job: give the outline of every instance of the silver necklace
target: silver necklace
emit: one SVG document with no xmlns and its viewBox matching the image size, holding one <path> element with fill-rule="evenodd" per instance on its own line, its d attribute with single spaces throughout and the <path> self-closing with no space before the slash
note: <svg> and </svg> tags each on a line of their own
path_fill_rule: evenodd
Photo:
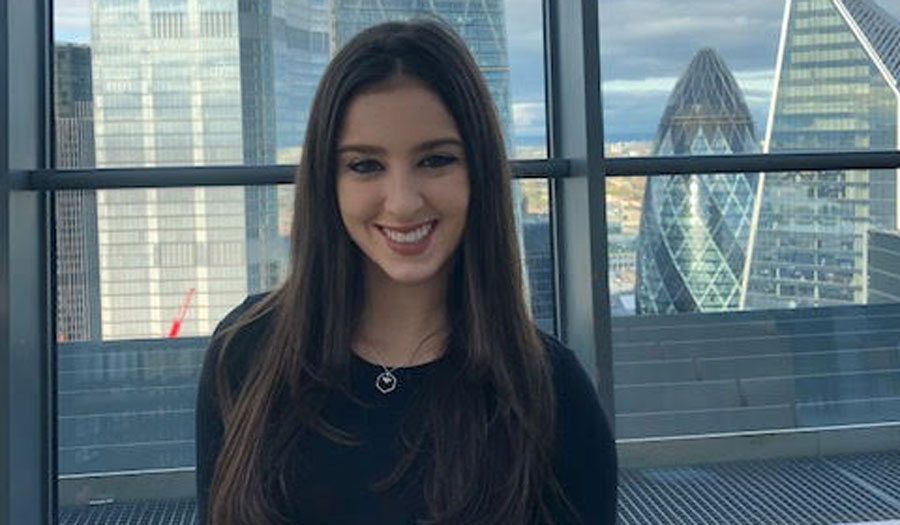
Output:
<svg viewBox="0 0 900 525">
<path fill-rule="evenodd" d="M 380 363 L 379 363 L 383 370 L 376 378 L 375 385 L 377 390 L 378 390 L 383 394 L 388 394 L 396 389 L 398 381 L 393 372 L 397 367 L 389 368 Z"/>
<path fill-rule="evenodd" d="M 375 387 L 381 394 L 386 395 L 392 392 L 398 387 L 399 381 L 397 377 L 393 372 L 399 368 L 404 368 L 404 366 L 387 367 L 383 362 L 381 354 L 377 348 L 371 347 L 375 354 L 379 365 L 383 371 L 376 376 L 375 383 Z M 442 331 L 437 331 L 428 335 L 420 341 L 407 363 L 406 368 L 410 365 L 427 340 Z"/>
</svg>

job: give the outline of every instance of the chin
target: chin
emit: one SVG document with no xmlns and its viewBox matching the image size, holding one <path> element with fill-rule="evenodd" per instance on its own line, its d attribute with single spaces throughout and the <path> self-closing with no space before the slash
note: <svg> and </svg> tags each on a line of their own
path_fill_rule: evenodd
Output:
<svg viewBox="0 0 900 525">
<path fill-rule="evenodd" d="M 440 277 L 440 271 L 430 271 L 423 269 L 417 269 L 403 270 L 398 269 L 385 271 L 385 273 L 389 280 L 401 285 L 412 286 L 424 284 Z"/>
</svg>

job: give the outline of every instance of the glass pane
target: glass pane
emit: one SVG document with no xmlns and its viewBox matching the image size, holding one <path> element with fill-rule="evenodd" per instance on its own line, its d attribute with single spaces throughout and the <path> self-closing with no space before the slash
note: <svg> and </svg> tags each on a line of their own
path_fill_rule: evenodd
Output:
<svg viewBox="0 0 900 525">
<path fill-rule="evenodd" d="M 704 0 L 688 3 L 683 2 L 600 0 L 601 58 L 603 80 L 606 150 L 610 156 L 685 155 L 773 152 L 875 150 L 892 150 L 898 147 L 900 56 L 900 4 L 890 0 L 805 0 L 741 3 Z"/>
<path fill-rule="evenodd" d="M 530 303 L 532 315 L 539 328 L 548 333 L 555 333 L 555 296 L 554 261 L 550 218 L 551 206 L 549 195 L 549 182 L 545 178 L 514 181 L 514 195 L 520 196 L 522 200 L 519 208 L 521 212 L 519 228 L 520 234 L 520 244 L 523 253 L 527 288 L 527 297 Z"/>
<path fill-rule="evenodd" d="M 834 170 L 815 172 L 720 174 L 609 178 L 607 183 L 610 284 L 614 315 L 704 313 L 759 309 L 784 309 L 867 304 L 894 301 L 898 294 L 884 289 L 892 280 L 885 254 L 898 227 L 900 200 L 897 170 Z"/>
<path fill-rule="evenodd" d="M 59 502 L 61 523 L 80 523 L 90 515 L 102 521 L 126 512 L 135 519 L 123 523 L 156 523 L 153 513 L 164 507 L 179 516 L 193 513 L 194 409 L 197 380 L 210 333 L 223 316 L 247 296 L 279 285 L 287 270 L 293 189 L 292 185 L 249 187 L 199 187 L 57 192 L 57 344 Z M 554 332 L 553 261 L 550 241 L 548 180 L 515 181 L 514 191 L 521 214 L 517 218 L 527 281 L 527 292 L 538 326 Z"/>
<path fill-rule="evenodd" d="M 56 165 L 61 168 L 196 165 L 297 164 L 310 106 L 321 73 L 333 53 L 360 29 L 381 21 L 436 14 L 454 26 L 466 39 L 484 74 L 499 111 L 511 156 L 545 157 L 545 140 L 542 14 L 540 0 L 459 0 L 423 3 L 413 0 L 242 2 L 235 0 L 176 1 L 170 0 L 62 0 L 55 3 L 55 52 L 56 120 L 60 133 Z"/>
<path fill-rule="evenodd" d="M 624 524 L 662 523 L 676 516 L 685 523 L 891 523 L 900 517 L 900 510 L 880 487 L 890 486 L 900 457 L 894 436 L 900 417 L 900 237 L 897 227 L 897 172 L 851 170 L 843 171 L 754 174 L 711 174 L 607 178 L 613 363 L 617 439 L 626 441 L 620 449 L 620 519 Z"/>
<path fill-rule="evenodd" d="M 611 300 L 613 304 L 616 399 L 619 437 L 649 437 L 900 421 L 900 266 L 900 233 L 897 229 L 897 172 L 853 170 L 837 172 L 691 175 L 608 179 Z"/>
</svg>

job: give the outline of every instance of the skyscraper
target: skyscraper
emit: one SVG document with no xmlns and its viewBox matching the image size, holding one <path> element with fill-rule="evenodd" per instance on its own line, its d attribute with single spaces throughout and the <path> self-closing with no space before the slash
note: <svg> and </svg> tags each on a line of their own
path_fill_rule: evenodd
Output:
<svg viewBox="0 0 900 525">
<path fill-rule="evenodd" d="M 808 152 L 898 149 L 900 55 L 900 24 L 870 0 L 787 0 L 776 73 L 776 78 L 765 143 L 767 152 Z M 864 249 L 866 232 L 871 228 L 896 229 L 899 203 L 896 170 L 829 170 L 762 175 L 756 202 L 742 305 L 752 308 L 810 306 L 864 303 Z"/>
<path fill-rule="evenodd" d="M 663 313 L 728 310 L 738 306 L 742 273 L 757 175 L 753 174 L 695 174 L 648 177 L 643 201 L 637 260 L 636 306 L 638 313 Z M 749 111 L 740 88 L 724 62 L 713 49 L 702 49 L 694 57 L 672 92 L 657 132 L 654 154 L 662 156 L 749 153 L 758 151 L 758 145 Z"/>
<path fill-rule="evenodd" d="M 98 339 L 100 335 L 99 265 L 97 247 L 96 193 L 90 190 L 60 192 L 56 193 L 56 212 L 57 338 L 62 341 Z M 88 46 L 77 44 L 57 44 L 54 49 L 54 95 L 56 142 L 56 167 L 61 168 L 89 168 L 95 165 L 94 147 L 93 96 L 91 77 L 91 51 Z"/>
<path fill-rule="evenodd" d="M 308 103 L 329 53 L 327 8 L 322 0 L 248 1 L 93 0 L 91 31 L 98 167 L 137 166 L 269 164 L 298 161 Z M 207 335 L 224 314 L 248 294 L 273 287 L 286 270 L 288 254 L 285 228 L 279 216 L 278 202 L 285 190 L 272 187 L 230 188 L 183 188 L 97 192 L 103 338 L 158 337 L 166 334 L 183 301 L 191 299 L 180 335 Z"/>
<path fill-rule="evenodd" d="M 310 106 L 320 77 L 329 58 L 330 28 L 327 5 L 323 0 L 294 0 L 288 1 L 257 0 L 239 2 L 240 71 L 244 165 L 298 164 Z M 245 190 L 247 293 L 257 293 L 274 288 L 286 274 L 289 261 L 289 219 L 293 189 L 289 186 L 249 186 Z"/>
<path fill-rule="evenodd" d="M 509 88 L 509 65 L 506 34 L 504 0 L 445 0 L 438 2 L 426 0 L 333 0 L 332 22 L 334 29 L 333 36 L 336 50 L 355 34 L 365 28 L 384 21 L 436 16 L 448 23 L 464 38 L 480 68 L 496 105 L 505 134 L 508 150 L 511 144 L 512 128 Z"/>
</svg>

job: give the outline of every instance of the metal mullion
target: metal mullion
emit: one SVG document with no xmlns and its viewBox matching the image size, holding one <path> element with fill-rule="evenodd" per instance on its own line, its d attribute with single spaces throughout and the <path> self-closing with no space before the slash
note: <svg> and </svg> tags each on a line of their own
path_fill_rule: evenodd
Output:
<svg viewBox="0 0 900 525">
<path fill-rule="evenodd" d="M 269 166 L 218 166 L 104 169 L 56 170 L 52 169 L 36 170 L 28 175 L 27 190 L 83 190 L 195 186 L 234 186 L 288 184 L 293 182 L 296 167 L 288 165 Z M 569 161 L 558 159 L 541 159 L 537 160 L 510 160 L 513 176 L 517 179 L 549 179 L 567 177 L 569 172 Z"/>
<path fill-rule="evenodd" d="M 31 173 L 29 180 L 29 188 L 39 190 L 85 190 L 195 186 L 222 186 L 284 184 L 293 182 L 295 166 L 205 166 L 200 167 L 131 168 L 113 169 L 50 170 L 41 170 Z"/>
<path fill-rule="evenodd" d="M 900 151 L 880 151 L 878 152 L 841 152 L 735 155 L 625 158 L 607 158 L 603 160 L 606 175 L 619 177 L 688 174 L 698 174 L 756 172 L 816 171 L 858 169 L 900 169 Z"/>
<path fill-rule="evenodd" d="M 44 224 L 42 229 L 45 236 L 42 245 L 43 290 L 44 304 L 42 325 L 44 338 L 42 351 L 44 382 L 42 403 L 45 408 L 44 422 L 45 479 L 44 499 L 45 519 L 54 524 L 58 518 L 58 420 L 57 345 L 57 246 L 56 209 L 57 196 L 53 192 L 44 191 L 41 196 Z M 40 26 L 43 33 L 43 70 L 41 91 L 44 95 L 42 110 L 43 133 L 41 134 L 44 168 L 55 168 L 57 164 L 57 148 L 55 40 L 54 22 L 55 0 L 41 0 Z"/>
<path fill-rule="evenodd" d="M 611 340 L 606 245 L 605 180 L 600 75 L 598 8 L 596 0 L 544 0 L 548 100 L 548 133 L 551 157 L 569 159 L 571 163 L 569 176 L 553 180 L 555 244 L 557 250 L 557 311 L 559 315 L 559 334 L 573 349 L 597 384 L 600 402 L 609 420 L 610 427 L 614 427 L 614 406 L 612 380 Z"/>
<path fill-rule="evenodd" d="M 27 525 L 52 522 L 52 435 L 54 423 L 49 405 L 52 392 L 52 363 L 47 351 L 51 344 L 48 270 L 48 220 L 46 195 L 27 186 L 28 174 L 48 168 L 49 138 L 49 58 L 52 44 L 49 34 L 50 0 L 17 0 L 13 2 L 0 2 L 0 41 L 5 49 L 17 49 L 14 60 L 5 53 L 0 61 L 0 112 L 5 132 L 0 140 L 0 256 L 5 262 L 0 268 L 0 382 L 5 386 L 0 393 L 0 401 L 5 408 L 0 415 L 0 522 Z"/>
</svg>

